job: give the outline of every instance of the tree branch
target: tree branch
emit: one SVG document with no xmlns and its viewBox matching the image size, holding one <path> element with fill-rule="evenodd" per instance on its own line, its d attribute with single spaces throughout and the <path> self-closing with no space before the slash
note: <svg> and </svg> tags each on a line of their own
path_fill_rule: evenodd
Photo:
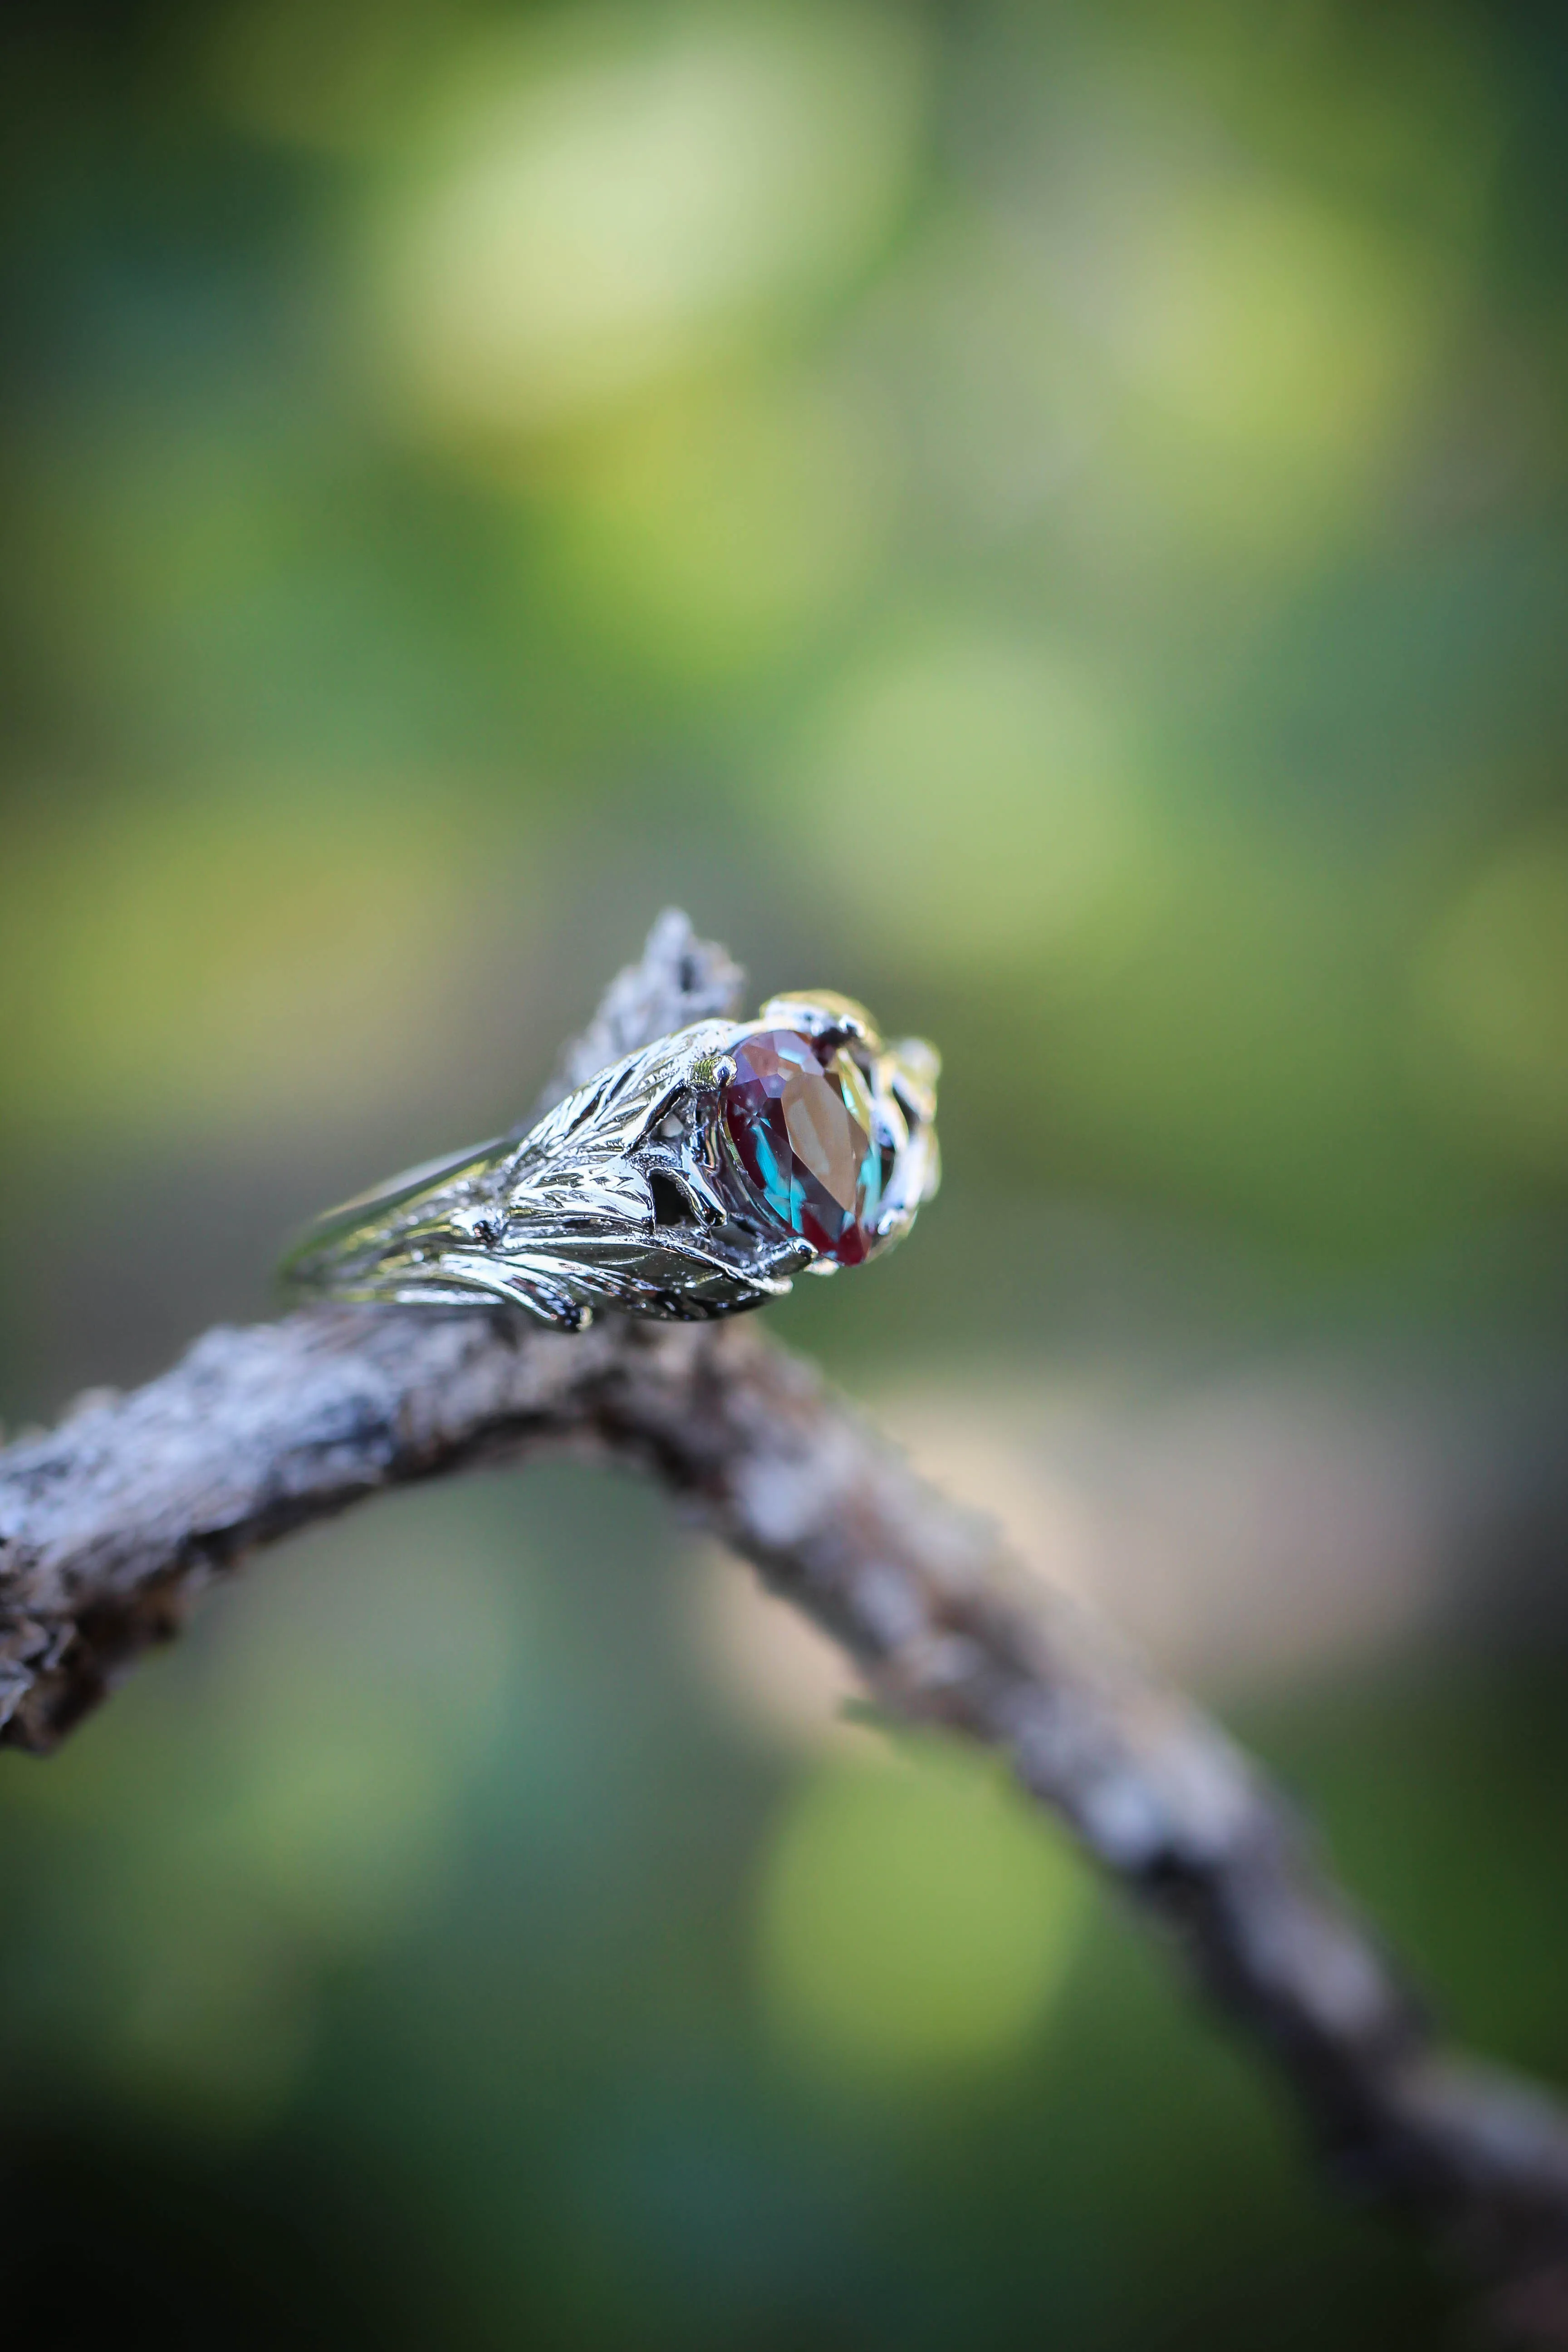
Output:
<svg viewBox="0 0 1568 2352">
<path fill-rule="evenodd" d="M 934 1493 L 825 1383 L 752 1322 L 677 1327 L 611 1319 L 568 1338 L 500 1314 L 317 1307 L 255 1329 L 214 1328 L 167 1374 L 123 1398 L 88 1398 L 51 1433 L 0 1452 L 0 1740 L 44 1752 L 110 1688 L 142 1647 L 174 1632 L 197 1592 L 256 1548 L 392 1486 L 564 1446 L 647 1470 L 849 1652 L 880 1703 L 906 1719 L 948 1725 L 1000 1750 L 1030 1793 L 1063 1818 L 1089 1854 L 1181 1943 L 1209 1993 L 1283 2073 L 1327 2152 L 1354 2186 L 1411 2205 L 1503 2286 L 1505 2322 L 1522 2341 L 1568 2342 L 1568 2120 L 1541 2092 L 1441 2050 L 1413 2000 L 1311 1852 L 1288 1809 L 1216 1725 L 1149 1676 L 1076 1605 L 1027 1581 L 987 1525 Z M 695 941 L 684 917 L 666 915 L 563 1065 L 556 1092 L 652 1036 L 731 1005 L 739 976 L 721 950 Z"/>
</svg>

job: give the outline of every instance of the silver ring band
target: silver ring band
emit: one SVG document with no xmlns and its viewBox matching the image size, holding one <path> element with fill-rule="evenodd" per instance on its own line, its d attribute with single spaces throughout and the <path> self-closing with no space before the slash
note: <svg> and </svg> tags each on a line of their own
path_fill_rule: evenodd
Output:
<svg viewBox="0 0 1568 2352">
<path fill-rule="evenodd" d="M 699 1320 L 753 1307 L 788 1291 L 797 1272 L 828 1275 L 881 1254 L 904 1235 L 939 1181 L 934 1103 L 939 1056 L 921 1039 L 884 1047 L 864 1009 L 839 996 L 817 993 L 773 997 L 753 1024 L 702 1020 L 603 1070 L 529 1130 L 408 1172 L 324 1215 L 284 1264 L 286 1280 L 318 1297 L 446 1307 L 519 1304 L 563 1330 L 584 1328 L 598 1307 L 668 1319 Z"/>
</svg>

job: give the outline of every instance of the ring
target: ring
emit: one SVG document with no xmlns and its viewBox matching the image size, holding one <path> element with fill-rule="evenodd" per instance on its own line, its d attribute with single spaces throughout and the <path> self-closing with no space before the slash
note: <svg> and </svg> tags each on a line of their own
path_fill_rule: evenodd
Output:
<svg viewBox="0 0 1568 2352">
<path fill-rule="evenodd" d="M 752 1024 L 704 1019 L 605 1068 L 529 1129 L 415 1170 L 326 1213 L 285 1262 L 284 1276 L 296 1289 L 333 1299 L 449 1307 L 519 1304 L 562 1330 L 583 1329 L 599 1307 L 666 1319 L 701 1320 L 754 1307 L 790 1290 L 795 1273 L 828 1276 L 884 1253 L 906 1234 L 940 1179 L 934 1121 L 938 1054 L 918 1038 L 885 1047 L 863 1008 L 836 994 L 775 995 Z"/>
</svg>

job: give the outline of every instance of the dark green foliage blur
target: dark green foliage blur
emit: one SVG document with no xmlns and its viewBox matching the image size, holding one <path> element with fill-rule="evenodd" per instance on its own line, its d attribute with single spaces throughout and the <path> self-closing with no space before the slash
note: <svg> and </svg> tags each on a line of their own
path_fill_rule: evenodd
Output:
<svg viewBox="0 0 1568 2352">
<path fill-rule="evenodd" d="M 926 1463 L 1108 1603 L 1278 1765 L 1456 2031 L 1568 2080 L 1568 1774 L 1561 1414 L 1568 1371 L 1568 37 L 1559 11 L 1518 5 L 642 0 L 247 0 L 189 6 L 13 5 L 0 31 L 0 1411 L 26 1426 L 90 1384 L 147 1377 L 206 1321 L 265 1314 L 282 1238 L 327 1200 L 517 1117 L 607 976 L 672 900 L 773 988 L 832 986 L 943 1048 L 944 1193 L 899 1255 L 776 1312 Z M 7 2320 L 28 2344 L 700 2347 L 1415 2347 L 1453 2325 L 1454 2283 L 1411 2242 L 1326 2191 L 1276 2096 L 1058 1841 L 971 1762 L 843 1724 L 831 1664 L 639 1490 L 564 1471 L 399 1500 L 267 1559 L 48 1763 L 0 1754 L 0 2244 Z"/>
</svg>

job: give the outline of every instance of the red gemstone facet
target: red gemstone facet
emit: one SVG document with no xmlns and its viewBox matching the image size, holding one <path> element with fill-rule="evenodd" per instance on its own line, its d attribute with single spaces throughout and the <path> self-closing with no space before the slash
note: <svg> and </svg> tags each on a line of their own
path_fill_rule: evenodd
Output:
<svg viewBox="0 0 1568 2352">
<path fill-rule="evenodd" d="M 842 1048 L 822 1052 L 811 1039 L 792 1030 L 755 1032 L 732 1050 L 737 1070 L 724 1095 L 724 1120 L 745 1173 L 774 1219 L 841 1264 L 859 1264 L 871 1245 L 870 1225 L 880 1191 L 880 1153 L 873 1142 L 869 1091 L 858 1066 Z"/>
</svg>

